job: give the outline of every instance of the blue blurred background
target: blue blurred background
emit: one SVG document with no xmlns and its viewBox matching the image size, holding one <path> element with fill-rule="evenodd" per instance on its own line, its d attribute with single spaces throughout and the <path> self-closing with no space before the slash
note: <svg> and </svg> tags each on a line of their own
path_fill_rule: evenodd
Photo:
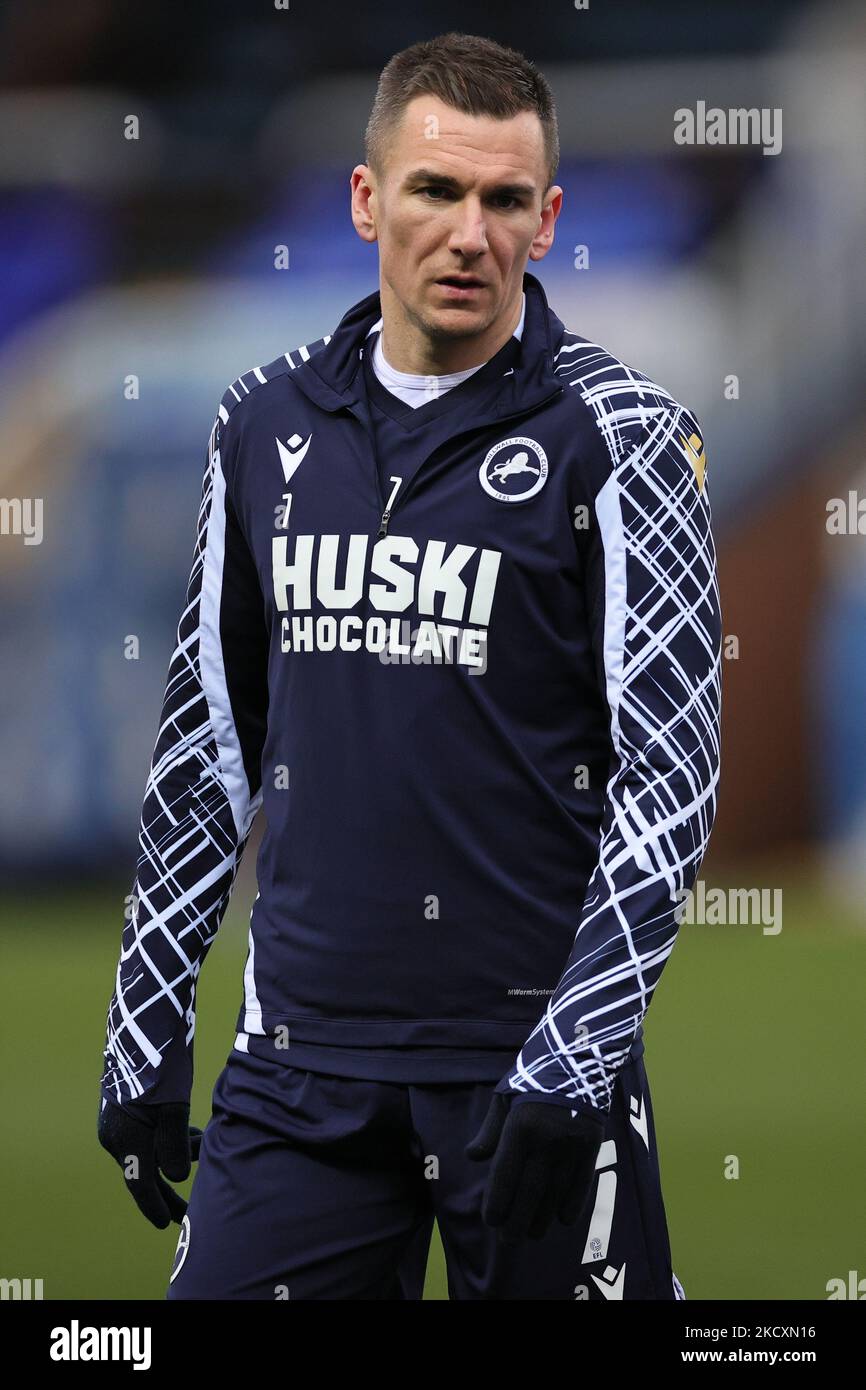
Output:
<svg viewBox="0 0 866 1390">
<path fill-rule="evenodd" d="M 862 1182 L 866 829 L 866 540 L 855 525 L 842 535 L 827 529 L 830 499 L 865 498 L 866 190 L 866 13 L 862 4 L 759 0 L 749 5 L 548 0 L 531 8 L 473 3 L 290 4 L 47 2 L 12 1 L 0 20 L 0 425 L 0 499 L 8 520 L 17 498 L 43 500 L 42 541 L 32 544 L 6 519 L 0 537 L 0 870 L 6 993 L 4 1088 L 28 1117 L 5 1150 L 3 1274 L 44 1274 L 47 1297 L 160 1297 L 174 1238 L 145 1227 L 93 1135 L 105 1016 L 135 863 L 138 814 L 192 552 L 206 442 L 221 393 L 240 373 L 333 329 L 348 306 L 378 287 L 376 249 L 358 240 L 349 217 L 349 172 L 363 157 L 363 132 L 381 66 L 410 42 L 455 28 L 514 45 L 543 67 L 557 98 L 565 196 L 552 253 L 532 267 L 564 323 L 649 374 L 697 412 L 705 431 L 725 624 L 723 772 L 719 816 L 701 876 L 707 883 L 785 890 L 785 930 L 773 937 L 756 924 L 684 928 L 646 1025 L 676 1269 L 690 1297 L 826 1297 L 825 1281 L 866 1260 Z M 195 1121 L 207 1119 L 210 1089 L 233 1037 L 259 826 L 200 989 Z M 751 144 L 677 145 L 673 112 L 697 104 L 781 110 L 783 143 L 778 155 Z M 828 1196 L 819 1148 L 802 1148 L 802 1115 L 825 1117 L 835 1182 Z M 88 1205 L 145 1252 L 130 1268 L 88 1223 Z M 61 1167 L 34 1167 L 34 1149 L 50 1149 L 66 1134 Z M 24 1223 L 37 1181 L 43 1190 L 44 1231 Z M 743 1179 L 723 1182 L 722 1156 L 743 1150 Z M 439 1246 L 431 1259 L 428 1296 L 444 1297 Z M 64 1201 L 71 1183 L 83 1198 L 75 1216 Z M 274 269 L 276 246 L 289 247 L 289 269 Z"/>
</svg>

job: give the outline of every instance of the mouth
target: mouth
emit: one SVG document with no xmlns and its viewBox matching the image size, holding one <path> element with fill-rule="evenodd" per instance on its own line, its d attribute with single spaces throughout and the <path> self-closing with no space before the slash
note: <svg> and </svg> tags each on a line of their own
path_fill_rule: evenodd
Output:
<svg viewBox="0 0 866 1390">
<path fill-rule="evenodd" d="M 442 277 L 436 280 L 436 285 L 440 287 L 449 299 L 468 299 L 478 294 L 485 286 L 485 282 L 476 276 L 455 274 Z"/>
</svg>

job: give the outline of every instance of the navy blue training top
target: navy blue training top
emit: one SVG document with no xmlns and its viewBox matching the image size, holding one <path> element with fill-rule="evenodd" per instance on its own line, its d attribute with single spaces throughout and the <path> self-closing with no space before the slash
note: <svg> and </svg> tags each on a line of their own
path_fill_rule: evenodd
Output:
<svg viewBox="0 0 866 1390">
<path fill-rule="evenodd" d="M 236 1045 L 300 1067 L 391 1080 L 491 1080 L 499 1091 L 607 1113 L 617 1072 L 641 1050 L 642 1024 L 703 858 L 715 815 L 719 763 L 721 618 L 702 432 L 695 415 L 650 378 L 563 326 L 535 276 L 524 274 L 525 329 L 468 379 L 415 411 L 385 390 L 369 367 L 370 329 L 382 316 L 378 292 L 351 306 L 333 333 L 244 374 L 223 394 L 208 444 L 194 556 L 143 803 L 133 904 L 109 1009 L 102 1088 L 113 1100 L 186 1100 L 191 1089 L 197 975 L 222 919 L 256 812 L 265 812 Z"/>
</svg>

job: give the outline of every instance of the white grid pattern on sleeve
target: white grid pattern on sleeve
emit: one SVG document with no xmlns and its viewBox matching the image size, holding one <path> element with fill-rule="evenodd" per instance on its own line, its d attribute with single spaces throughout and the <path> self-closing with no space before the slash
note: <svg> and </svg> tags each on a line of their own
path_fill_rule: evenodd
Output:
<svg viewBox="0 0 866 1390">
<path fill-rule="evenodd" d="M 160 1099 L 182 1099 L 192 1076 L 191 1047 L 195 1025 L 195 988 L 201 966 L 221 922 L 261 794 L 251 800 L 235 748 L 227 761 L 227 745 L 234 727 L 224 685 L 211 686 L 202 672 L 201 642 L 218 640 L 224 516 L 216 516 L 213 508 L 226 506 L 219 448 L 222 414 L 218 413 L 209 439 L 192 568 L 169 669 L 159 728 L 143 799 L 132 911 L 124 926 L 114 992 L 109 1005 L 102 1090 L 119 1102 L 139 1098 L 163 1078 L 160 1070 L 169 1047 L 173 1048 L 171 1096 L 161 1091 Z M 221 729 L 222 757 L 215 730 L 215 720 Z"/>
<path fill-rule="evenodd" d="M 720 757 L 721 614 L 708 492 L 698 481 L 686 440 L 701 432 L 694 417 L 660 387 L 592 343 L 567 338 L 555 369 L 583 398 L 606 446 L 613 472 L 595 500 L 605 572 L 604 665 L 612 741 L 618 763 L 608 782 L 596 869 L 589 882 L 569 960 L 549 1003 L 504 1081 L 516 1092 L 539 1092 L 609 1111 L 615 1077 L 624 1063 L 677 935 L 678 892 L 689 891 L 699 871 L 715 816 Z"/>
</svg>

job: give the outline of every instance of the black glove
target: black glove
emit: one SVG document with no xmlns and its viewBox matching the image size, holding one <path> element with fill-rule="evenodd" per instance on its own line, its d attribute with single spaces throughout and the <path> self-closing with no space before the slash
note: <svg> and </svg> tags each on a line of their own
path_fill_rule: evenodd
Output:
<svg viewBox="0 0 866 1390">
<path fill-rule="evenodd" d="M 122 1106 L 100 1095 L 98 1126 L 98 1141 L 126 1171 L 133 1156 L 137 1161 L 137 1177 L 124 1176 L 127 1187 L 144 1216 L 159 1229 L 164 1229 L 173 1221 L 181 1224 L 188 1203 L 168 1185 L 159 1170 L 173 1181 L 182 1181 L 189 1177 L 192 1162 L 199 1159 L 202 1130 L 189 1124 L 189 1103 L 176 1102 L 153 1104 L 126 1102 Z"/>
<path fill-rule="evenodd" d="M 468 1158 L 479 1160 L 493 1159 L 481 1215 L 488 1225 L 501 1228 L 500 1239 L 512 1244 L 528 1236 L 536 1240 L 544 1235 L 555 1215 L 564 1225 L 575 1225 L 590 1195 L 596 1161 L 605 1130 L 605 1119 L 573 1111 L 557 1103 L 527 1101 L 512 1107 L 509 1095 L 496 1091 L 480 1131 L 465 1149 Z"/>
</svg>

